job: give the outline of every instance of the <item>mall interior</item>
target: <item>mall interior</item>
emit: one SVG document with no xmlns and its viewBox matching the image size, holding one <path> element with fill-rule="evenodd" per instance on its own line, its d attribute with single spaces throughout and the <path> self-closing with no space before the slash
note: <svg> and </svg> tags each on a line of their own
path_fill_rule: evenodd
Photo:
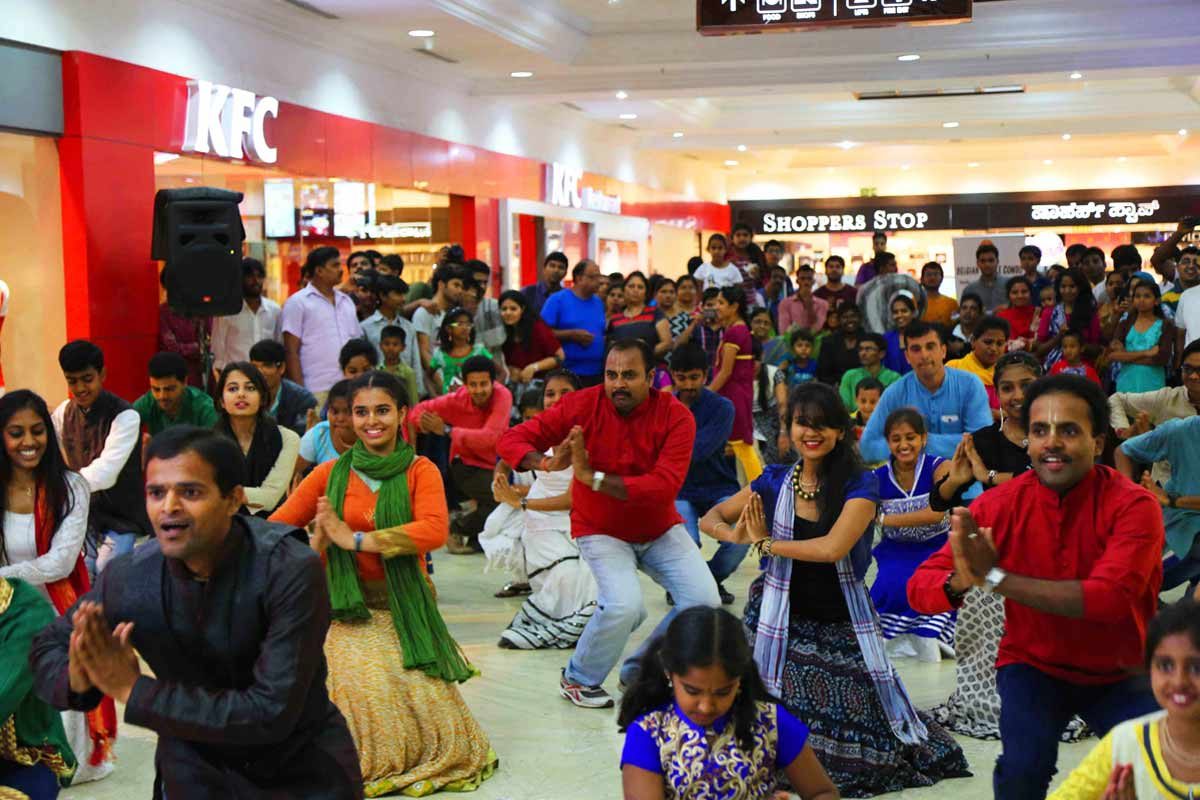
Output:
<svg viewBox="0 0 1200 800">
<path fill-rule="evenodd" d="M 485 488 L 495 500 L 473 498 L 456 470 L 465 461 L 457 435 L 478 424 L 417 414 L 422 457 L 441 468 L 450 522 L 442 513 L 439 544 L 423 550 L 424 596 L 477 674 L 458 685 L 420 676 L 438 687 L 389 706 L 390 694 L 371 699 L 375 728 L 355 723 L 364 706 L 336 705 L 349 720 L 362 779 L 350 794 L 254 772 L 260 757 L 294 732 L 276 719 L 259 742 L 229 713 L 228 731 L 174 721 L 166 707 L 134 709 L 174 680 L 196 689 L 190 714 L 201 716 L 205 704 L 257 703 L 255 682 L 269 680 L 265 650 L 243 677 L 193 669 L 189 678 L 159 674 L 146 641 L 136 647 L 142 676 L 127 697 L 117 697 L 101 764 L 56 778 L 67 800 L 169 797 L 322 798 L 469 791 L 480 800 L 536 800 L 537 798 L 1052 798 L 1126 800 L 1200 793 L 1200 620 L 1168 632 L 1187 657 L 1174 677 L 1162 677 L 1161 657 L 1144 652 L 1155 611 L 1179 606 L 1195 611 L 1189 599 L 1200 576 L 1200 426 L 1184 426 L 1200 412 L 1200 350 L 1190 368 L 1187 346 L 1200 337 L 1200 6 L 1196 0 L 0 0 L 0 238 L 10 244 L 0 273 L 0 391 L 31 390 L 69 418 L 79 402 L 58 354 L 70 342 L 93 342 L 104 354 L 103 387 L 128 406 L 151 389 L 147 363 L 164 349 L 163 319 L 176 300 L 167 296 L 163 260 L 153 257 L 156 192 L 208 187 L 236 192 L 243 230 L 237 261 L 258 261 L 264 297 L 284 308 L 274 333 L 298 366 L 310 339 L 291 333 L 288 307 L 326 292 L 314 283 L 313 254 L 334 254 L 344 269 L 362 250 L 400 258 L 408 287 L 442 285 L 468 268 L 446 260 L 483 261 L 491 270 L 478 299 L 481 314 L 504 293 L 543 282 L 548 255 L 563 254 L 569 270 L 553 288 L 582 308 L 593 300 L 579 285 L 597 264 L 608 291 L 636 272 L 648 292 L 638 317 L 630 293 L 600 314 L 600 338 L 647 318 L 667 330 L 660 288 L 695 274 L 698 289 L 720 289 L 676 310 L 654 366 L 651 399 L 683 391 L 670 359 L 717 330 L 703 376 L 736 410 L 733 433 L 709 434 L 731 442 L 711 455 L 696 450 L 679 475 L 656 472 L 638 497 L 622 483 L 612 491 L 604 481 L 651 473 L 665 456 L 661 441 L 639 466 L 640 441 L 611 456 L 607 475 L 566 442 L 524 447 L 529 453 L 567 451 L 566 476 L 556 491 L 567 504 L 541 516 L 562 521 L 562 559 L 579 565 L 575 580 L 591 587 L 582 638 L 540 649 L 496 646 L 502 631 L 511 630 L 540 592 L 528 533 L 523 558 L 529 563 L 510 575 L 512 562 L 478 551 L 496 526 L 532 513 L 523 494 L 511 509 L 501 495 L 513 490 Z M 753 691 L 745 675 L 732 691 L 729 649 L 709 642 L 708 658 L 691 668 L 717 666 L 725 689 L 682 689 L 684 671 L 662 686 L 656 711 L 682 728 L 651 730 L 649 723 L 617 724 L 637 695 L 616 667 L 586 682 L 581 651 L 602 637 L 627 658 L 640 646 L 665 647 L 651 635 L 664 616 L 675 612 L 670 569 L 654 566 L 648 536 L 630 546 L 621 535 L 579 529 L 597 514 L 670 519 L 678 533 L 680 494 L 712 458 L 735 481 L 690 503 L 694 518 L 737 490 L 736 509 L 697 535 L 704 561 L 728 547 L 709 531 L 759 538 L 741 515 L 767 476 L 795 482 L 797 503 L 824 510 L 828 486 L 806 495 L 805 426 L 793 423 L 789 399 L 796 388 L 828 382 L 813 348 L 844 344 L 867 378 L 878 371 L 861 364 L 863 335 L 895 347 L 883 363 L 904 376 L 923 376 L 893 309 L 903 295 L 920 317 L 936 292 L 954 309 L 934 333 L 974 361 L 954 371 L 988 394 L 987 430 L 1004 440 L 1017 467 L 971 464 L 975 444 L 935 448 L 938 437 L 975 433 L 922 377 L 910 379 L 931 404 L 891 399 L 881 386 L 880 405 L 918 405 L 917 422 L 901 420 L 887 429 L 857 402 L 863 385 L 832 379 L 846 401 L 835 452 L 858 452 L 879 477 L 865 537 L 808 569 L 847 597 L 837 624 L 800 617 L 807 589 L 790 588 L 792 619 L 788 628 L 787 577 L 776 597 L 783 614 L 785 654 L 771 651 L 764 628 L 777 563 L 804 560 L 757 547 L 717 583 L 735 599 L 724 607 L 741 623 L 779 715 L 751 754 L 738 726 L 737 745 L 714 714 L 706 725 L 683 699 L 712 694 L 721 714 L 731 713 L 728 697 Z M 1022 496 L 1008 489 L 1008 509 L 990 511 L 1015 526 L 1006 546 L 986 527 L 986 576 L 967 577 L 965 606 L 952 579 L 972 564 L 975 534 L 946 508 L 934 510 L 932 482 L 968 469 L 976 492 L 955 496 L 979 518 L 1007 479 L 1044 491 L 1063 463 L 1039 463 L 1066 439 L 1058 416 L 1049 435 L 1057 444 L 1035 442 L 1032 403 L 1007 405 L 1011 392 L 1029 392 L 1029 380 L 1007 394 L 996 363 L 1000 353 L 1030 350 L 1023 367 L 1031 376 L 1076 371 L 1097 383 L 1114 418 L 1067 459 L 1069 467 L 1084 459 L 1111 482 L 1093 509 L 1064 511 L 1072 503 L 1046 501 L 1044 515 L 1019 518 Z M 85 542 L 58 560 L 61 575 L 18 570 L 20 547 L 8 531 L 43 523 L 43 506 L 20 498 L 15 475 L 44 476 L 20 466 L 22 432 L 2 413 L 6 452 L 0 454 L 0 476 L 9 485 L 0 537 L 0 601 L 6 576 L 37 586 L 50 601 L 70 570 L 88 558 L 93 534 L 104 540 L 93 514 Z M 992 272 L 1002 281 L 1026 276 L 1026 288 L 1051 286 L 1025 340 L 1016 336 L 1020 309 L 1001 301 L 981 314 L 1006 320 L 996 351 L 987 357 L 980 311 L 960 321 L 965 296 Z M 436 374 L 421 346 L 464 371 L 461 389 L 445 393 L 461 399 L 469 415 L 466 363 L 457 353 L 452 324 L 421 330 L 419 317 L 447 311 L 431 295 L 407 295 L 414 363 Z M 1103 724 L 1089 715 L 1102 701 L 1060 699 L 1142 681 L 1149 706 L 1140 713 L 1166 711 L 1138 730 L 1146 732 L 1145 751 L 1131 743 L 1130 713 Z M 1039 702 L 1009 686 L 1016 663 L 1048 682 L 1054 674 L 1060 726 L 1080 715 L 1060 737 L 1031 734 L 1018 744 Z M 922 617 L 909 575 L 933 568 L 923 556 L 898 579 L 883 546 L 920 541 L 931 560 L 947 541 L 933 605 L 952 604 Z M 303 495 L 304 472 L 324 459 L 306 457 L 307 432 L 323 417 L 330 458 L 370 448 L 343 422 L 348 440 L 332 438 L 334 397 L 298 432 L 304 434 L 293 479 L 287 466 L 285 512 Z M 848 287 L 870 279 L 884 292 L 858 291 L 865 329 L 831 327 L 848 309 L 805 294 L 830 282 L 827 265 L 840 260 Z M 976 688 L 965 675 L 975 668 L 989 697 L 1002 680 L 989 733 L 978 735 L 938 713 Z M 0 735 L 0 798 L 56 796 L 55 788 L 3 787 L 41 744 Z M 45 659 L 0 658 L 27 673 L 28 702 L 57 705 L 48 694 L 59 683 L 66 699 L 66 667 L 57 678 Z M 333 643 L 309 650 L 309 666 L 330 661 L 330 694 L 340 658 L 374 676 L 377 654 Z M 742 227 L 753 237 L 751 249 L 727 250 L 738 276 L 740 308 L 717 277 L 713 238 L 731 243 Z M 520 380 L 506 342 L 495 392 L 526 398 L 532 386 L 548 393 L 554 379 Z M 813 626 L 859 630 L 835 664 L 821 655 L 826 640 L 806 642 L 795 631 Z M 499 508 L 460 555 L 441 547 L 482 504 Z M 540 312 L 566 351 L 547 351 L 557 368 L 581 349 L 564 312 Z M 771 327 L 749 354 L 732 333 L 755 307 L 768 307 Z M 1142 579 L 1112 542 L 1137 525 L 1151 553 Z M 112 500 L 113 479 L 99 488 L 55 419 L 67 465 L 92 482 L 92 507 Z M 892 430 L 911 427 L 924 452 L 905 479 Z M 632 625 L 596 633 L 612 607 L 644 606 Z M 504 462 L 520 431 L 491 435 L 488 463 Z M 162 776 L 182 769 L 213 770 L 236 778 L 188 783 Z M 1098 249 L 1105 270 L 1085 275 L 1071 246 Z M 1120 679 L 1094 671 L 1102 653 L 1124 648 Z M 587 540 L 613 539 L 630 557 L 614 567 Z M 803 347 L 781 321 L 780 308 L 812 322 Z M 506 465 L 550 486 L 557 473 L 536 461 Z M 225 429 L 236 431 L 221 388 L 205 384 Z M 582 375 L 584 386 L 619 380 L 611 362 Z M 992 640 L 981 666 L 963 658 L 974 636 Z M 424 716 L 448 703 L 459 721 L 439 730 Z M 794 538 L 770 507 L 762 536 Z M 963 625 L 973 597 L 986 596 L 990 614 Z M 805 719 L 811 704 L 842 708 L 847 717 Z M 478 765 L 447 764 L 469 747 L 489 755 Z M 1020 547 L 1019 535 L 1057 536 L 1052 547 Z M 155 546 L 155 516 L 130 559 Z M 1075 332 L 1083 354 L 1070 363 L 1063 334 Z M 1170 430 L 1152 441 L 1157 453 L 1121 444 Z M 894 731 L 929 723 L 916 745 Z M 796 517 L 829 538 L 844 528 Z M 332 549 L 362 550 L 361 529 Z M 0 702 L 0 714 L 16 714 L 23 695 Z M 1071 316 L 1089 316 L 1097 334 L 1070 325 Z M 1081 665 L 1059 663 L 1080 650 L 1095 651 Z M 1033 520 L 1057 520 L 1063 531 L 1035 530 Z M 128 572 L 131 581 L 157 585 L 159 575 Z M 98 434 L 95 447 L 111 447 L 117 428 Z M 1121 277 L 1119 295 L 1102 294 L 1108 277 Z M 836 493 L 845 502 L 842 518 L 864 501 Z M 391 670 L 420 672 L 392 654 Z M 297 720 L 292 708 L 270 706 L 280 719 Z M 308 528 L 315 542 L 328 541 L 319 522 Z M 631 754 L 642 743 L 662 764 Z M 942 620 L 933 635 L 912 620 Z M 773 684 L 771 658 L 788 660 Z M 383 312 L 357 305 L 358 322 Z M 307 387 L 323 404 L 329 385 Z M 66 738 L 74 742 L 68 710 L 62 716 Z M 419 393 L 424 403 L 438 403 L 437 391 Z M 181 751 L 205 765 L 180 765 Z M 101 689 L 96 665 L 86 685 Z M 354 287 L 355 276 L 345 272 L 338 285 Z M 140 465 L 137 480 L 149 480 L 150 465 Z M 708 423 L 693 406 L 698 433 Z M 385 754 L 401 738 L 404 755 Z M 1053 794 L 1067 780 L 1076 793 Z"/>
</svg>

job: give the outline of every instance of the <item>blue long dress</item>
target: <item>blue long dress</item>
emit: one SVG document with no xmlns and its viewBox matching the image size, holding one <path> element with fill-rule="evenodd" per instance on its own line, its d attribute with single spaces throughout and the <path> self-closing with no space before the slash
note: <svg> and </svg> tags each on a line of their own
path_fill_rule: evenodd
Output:
<svg viewBox="0 0 1200 800">
<path fill-rule="evenodd" d="M 905 634 L 937 639 L 952 647 L 954 642 L 955 617 L 953 611 L 932 615 L 917 614 L 908 604 L 906 589 L 907 583 L 918 566 L 946 543 L 950 522 L 944 518 L 935 524 L 910 527 L 882 526 L 881 542 L 872 550 L 879 570 L 869 593 L 880 617 L 881 630 L 887 640 Z M 927 509 L 935 470 L 945 459 L 922 452 L 911 491 L 904 491 L 895 478 L 891 461 L 875 470 L 879 485 L 881 513 L 885 515 L 907 513 Z"/>
</svg>

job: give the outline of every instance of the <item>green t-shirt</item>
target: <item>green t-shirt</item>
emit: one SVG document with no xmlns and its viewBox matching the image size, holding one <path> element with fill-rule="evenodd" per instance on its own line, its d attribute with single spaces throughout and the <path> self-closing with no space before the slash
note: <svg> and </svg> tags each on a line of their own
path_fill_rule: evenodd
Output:
<svg viewBox="0 0 1200 800">
<path fill-rule="evenodd" d="M 424 282 L 415 282 L 410 285 L 406 300 L 409 304 L 418 300 L 431 300 L 434 296 L 432 285 Z"/>
<path fill-rule="evenodd" d="M 461 384 L 461 366 L 468 359 L 477 355 L 482 355 L 492 359 L 491 351 L 478 342 L 467 356 L 459 358 L 453 357 L 439 348 L 435 350 L 431 358 L 431 366 L 435 372 L 441 372 L 442 388 L 442 394 L 447 394 L 458 388 Z"/>
<path fill-rule="evenodd" d="M 151 392 L 147 392 L 136 400 L 133 406 L 152 437 L 167 428 L 176 425 L 193 425 L 205 428 L 213 428 L 217 421 L 217 415 L 213 401 L 206 393 L 196 387 L 186 386 L 179 415 L 175 417 L 168 417 L 157 404 Z"/>
<path fill-rule="evenodd" d="M 394 365 L 389 365 L 385 363 L 381 363 L 379 368 L 383 371 L 391 374 L 397 377 L 405 386 L 410 409 L 416 405 L 418 401 L 418 395 L 416 385 L 416 379 L 414 371 L 411 367 L 406 364 L 400 362 Z"/>
<path fill-rule="evenodd" d="M 847 409 L 852 413 L 857 410 L 855 399 L 855 390 L 859 382 L 872 376 L 865 366 L 849 370 L 844 374 L 839 387 L 839 392 Z M 881 382 L 885 388 L 889 386 L 901 377 L 898 373 L 883 366 L 875 378 Z"/>
</svg>

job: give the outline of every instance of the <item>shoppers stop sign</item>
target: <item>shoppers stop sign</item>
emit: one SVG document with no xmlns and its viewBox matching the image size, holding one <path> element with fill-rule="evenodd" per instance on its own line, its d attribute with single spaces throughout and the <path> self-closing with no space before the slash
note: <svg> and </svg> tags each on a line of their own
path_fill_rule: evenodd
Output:
<svg viewBox="0 0 1200 800">
<path fill-rule="evenodd" d="M 868 212 L 846 212 L 826 211 L 797 214 L 780 214 L 768 212 L 762 214 L 761 223 L 757 229 L 764 234 L 793 233 L 857 232 L 872 230 L 894 231 L 899 230 L 922 230 L 928 227 L 943 227 L 938 219 L 931 222 L 931 215 L 938 213 L 933 209 L 910 210 L 881 208 Z"/>
<path fill-rule="evenodd" d="M 277 150 L 266 141 L 265 122 L 268 116 L 277 117 L 279 112 L 279 101 L 273 97 L 257 97 L 251 92 L 197 79 L 188 83 L 189 93 L 183 150 L 235 159 L 251 158 L 262 163 L 271 164 L 277 162 Z"/>
</svg>

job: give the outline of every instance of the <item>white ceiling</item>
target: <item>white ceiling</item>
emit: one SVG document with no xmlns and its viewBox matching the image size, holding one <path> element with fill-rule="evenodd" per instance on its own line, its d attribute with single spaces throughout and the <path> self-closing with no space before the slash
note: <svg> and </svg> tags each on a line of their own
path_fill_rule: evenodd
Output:
<svg viewBox="0 0 1200 800">
<path fill-rule="evenodd" d="M 706 38 L 695 32 L 695 0 L 306 0 L 311 5 L 338 17 L 346 32 L 380 46 L 379 59 L 387 59 L 387 48 L 417 49 L 424 46 L 459 63 L 436 65 L 448 79 L 466 81 L 473 96 L 502 99 L 529 114 L 567 103 L 599 125 L 624 125 L 636 132 L 641 148 L 688 156 L 717 166 L 736 158 L 736 171 L 770 170 L 773 174 L 818 166 L 990 162 L 1036 158 L 1148 156 L 1200 159 L 1200 0 L 976 0 L 974 22 L 962 25 L 831 30 Z M 1023 85 L 1025 94 L 860 101 L 855 93 L 992 87 Z M 427 43 L 406 35 L 413 28 L 433 29 L 437 35 Z M 521 80 L 508 77 L 515 70 L 533 70 L 534 78 Z M 901 64 L 898 55 L 920 53 L 920 61 Z M 621 121 L 622 113 L 638 114 L 637 120 Z"/>
</svg>

